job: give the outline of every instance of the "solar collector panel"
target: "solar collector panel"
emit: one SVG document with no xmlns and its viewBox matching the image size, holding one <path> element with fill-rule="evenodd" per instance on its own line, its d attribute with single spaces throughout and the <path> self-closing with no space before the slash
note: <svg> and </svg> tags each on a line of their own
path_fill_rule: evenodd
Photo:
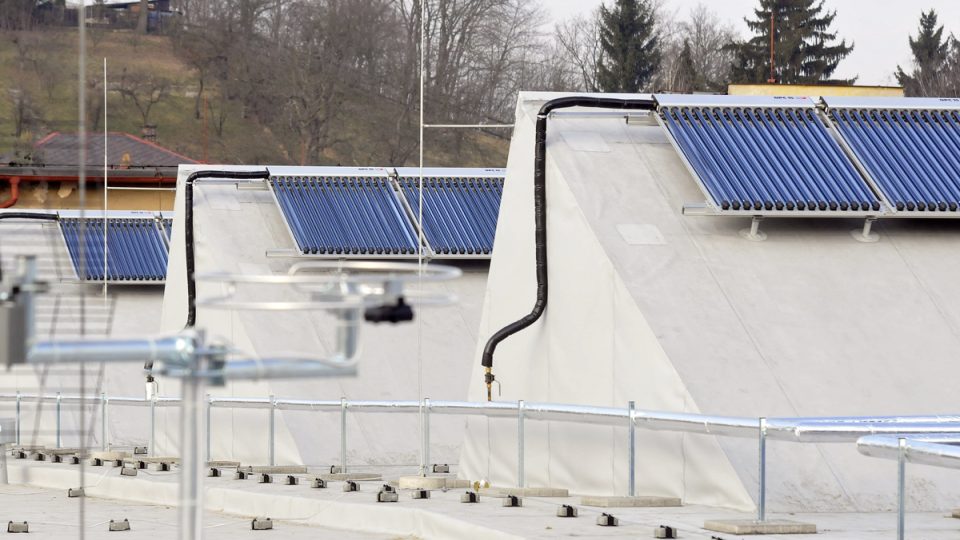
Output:
<svg viewBox="0 0 960 540">
<path fill-rule="evenodd" d="M 321 176 L 279 177 L 272 179 L 271 185 L 282 213 L 301 252 L 307 254 L 351 256 L 392 256 L 417 253 L 415 233 L 388 178 L 364 176 L 333 175 Z"/>
<path fill-rule="evenodd" d="M 154 218 L 107 218 L 107 225 L 106 280 L 116 282 L 158 282 L 165 280 L 168 257 L 167 247 Z M 104 279 L 103 219 L 88 218 L 84 228 L 79 218 L 61 218 L 60 223 L 64 239 L 74 267 L 80 279 L 100 281 Z M 82 242 L 84 249 L 82 260 L 80 246 Z"/>
<path fill-rule="evenodd" d="M 960 210 L 960 101 L 952 99 L 899 98 L 895 99 L 837 98 L 824 98 L 830 119 L 856 159 L 896 211 L 918 216 L 943 214 L 952 215 Z"/>
<path fill-rule="evenodd" d="M 746 98 L 729 96 L 658 96 L 660 119 L 678 150 L 685 159 L 703 191 L 721 212 L 765 214 L 800 211 L 811 213 L 847 212 L 872 213 L 882 210 L 881 201 L 843 153 L 842 147 L 829 133 L 812 102 L 806 99 L 786 98 Z"/>
<path fill-rule="evenodd" d="M 423 196 L 423 229 L 428 243 L 437 255 L 482 257 L 491 254 L 502 189 L 502 177 L 486 177 L 454 176 L 448 173 L 456 170 L 444 170 L 443 174 L 426 172 L 424 177 Z M 419 178 L 414 176 L 415 169 L 409 169 L 409 173 L 401 176 L 400 187 L 413 212 L 415 220 L 418 216 Z"/>
</svg>

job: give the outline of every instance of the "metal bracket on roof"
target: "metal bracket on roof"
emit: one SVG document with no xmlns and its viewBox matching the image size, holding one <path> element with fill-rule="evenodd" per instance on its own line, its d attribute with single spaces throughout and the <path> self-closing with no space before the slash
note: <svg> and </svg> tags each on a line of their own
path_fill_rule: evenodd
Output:
<svg viewBox="0 0 960 540">
<path fill-rule="evenodd" d="M 739 232 L 740 236 L 751 241 L 763 241 L 767 239 L 766 233 L 760 231 L 760 223 L 764 218 L 761 216 L 754 216 L 751 221 L 751 225 L 749 229 L 744 229 Z"/>
<path fill-rule="evenodd" d="M 657 113 L 650 111 L 651 112 L 639 113 L 632 112 L 625 115 L 625 120 L 627 125 L 652 126 L 659 126 L 656 116 Z"/>
<path fill-rule="evenodd" d="M 858 230 L 854 230 L 850 232 L 851 236 L 857 241 L 865 243 L 874 243 L 878 242 L 880 238 L 878 234 L 872 232 L 873 223 L 877 221 L 878 217 L 867 217 L 864 222 L 863 228 Z"/>
<path fill-rule="evenodd" d="M 236 182 L 236 189 L 239 191 L 267 191 L 269 188 L 267 181 L 263 180 L 258 182 Z"/>
<path fill-rule="evenodd" d="M 689 216 L 714 216 L 718 215 L 715 209 L 710 205 L 705 202 L 701 203 L 684 203 L 681 209 L 681 214 Z"/>
</svg>

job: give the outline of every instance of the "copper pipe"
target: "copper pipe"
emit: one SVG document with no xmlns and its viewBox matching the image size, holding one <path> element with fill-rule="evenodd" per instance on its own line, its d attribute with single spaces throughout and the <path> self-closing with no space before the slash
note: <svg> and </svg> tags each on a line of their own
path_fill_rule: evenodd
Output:
<svg viewBox="0 0 960 540">
<path fill-rule="evenodd" d="M 0 203 L 0 208 L 9 208 L 13 206 L 17 203 L 19 196 L 20 192 L 19 188 L 20 178 L 15 176 L 9 178 L 11 193 L 10 197 L 6 200 Z"/>
</svg>

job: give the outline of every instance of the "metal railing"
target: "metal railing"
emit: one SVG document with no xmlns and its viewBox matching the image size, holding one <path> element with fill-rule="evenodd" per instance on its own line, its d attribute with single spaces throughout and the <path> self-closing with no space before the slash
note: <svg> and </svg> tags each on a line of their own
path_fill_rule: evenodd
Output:
<svg viewBox="0 0 960 540">
<path fill-rule="evenodd" d="M 377 413 L 418 414 L 422 408 L 424 415 L 423 436 L 421 440 L 421 466 L 425 471 L 429 462 L 430 434 L 430 418 L 433 414 L 517 419 L 518 440 L 517 487 L 525 487 L 525 437 L 524 424 L 527 420 L 554 421 L 623 427 L 628 429 L 628 495 L 635 496 L 636 428 L 642 429 L 758 439 L 758 481 L 757 520 L 764 521 L 766 517 L 766 448 L 768 439 L 802 443 L 860 443 L 861 451 L 869 455 L 891 454 L 882 442 L 890 438 L 933 442 L 960 441 L 960 415 L 845 417 L 740 417 L 639 410 L 632 401 L 622 408 L 553 403 L 509 402 L 482 402 L 423 400 L 302 400 L 298 399 L 218 397 L 207 395 L 205 402 L 207 420 L 205 458 L 211 460 L 211 444 L 214 427 L 211 414 L 214 408 L 269 410 L 267 455 L 270 465 L 276 465 L 276 410 L 286 410 L 340 413 L 340 469 L 347 473 L 347 414 Z M 109 449 L 108 429 L 109 408 L 113 406 L 148 406 L 150 411 L 150 432 L 148 450 L 153 456 L 156 444 L 156 408 L 179 406 L 181 399 L 172 397 L 133 398 L 102 395 L 83 399 L 87 405 L 100 404 L 101 449 Z M 80 405 L 81 396 L 17 394 L 0 394 L 0 402 L 15 401 L 16 443 L 21 444 L 22 402 L 56 404 L 56 446 L 61 447 L 62 415 L 63 404 Z M 924 461 L 924 463 L 960 467 L 960 459 Z M 902 502 L 904 489 L 901 481 L 899 497 Z M 863 451 L 869 445 L 874 451 Z"/>
</svg>

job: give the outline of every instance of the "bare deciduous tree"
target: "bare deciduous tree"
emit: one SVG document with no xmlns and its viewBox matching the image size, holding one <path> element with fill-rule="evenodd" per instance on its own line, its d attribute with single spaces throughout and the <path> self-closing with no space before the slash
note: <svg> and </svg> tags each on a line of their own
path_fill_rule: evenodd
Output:
<svg viewBox="0 0 960 540">
<path fill-rule="evenodd" d="M 564 53 L 566 61 L 574 68 L 579 77 L 579 88 L 588 91 L 596 91 L 598 67 L 602 61 L 602 50 L 599 37 L 599 8 L 589 14 L 577 16 L 559 24 L 555 27 L 555 38 Z"/>
<path fill-rule="evenodd" d="M 170 94 L 171 81 L 157 75 L 144 73 L 129 73 L 124 69 L 119 83 L 116 90 L 125 100 L 130 99 L 141 115 L 143 127 L 149 125 L 149 117 L 154 106 Z"/>
<path fill-rule="evenodd" d="M 721 23 L 719 17 L 704 4 L 699 4 L 690 11 L 686 19 L 678 21 L 674 18 L 667 17 L 662 20 L 661 33 L 664 38 L 664 60 L 656 81 L 657 90 L 719 92 L 725 90 L 730 74 L 730 68 L 734 53 L 728 45 L 737 39 L 737 33 L 731 25 Z M 684 48 L 688 48 L 688 53 L 684 54 Z"/>
</svg>

